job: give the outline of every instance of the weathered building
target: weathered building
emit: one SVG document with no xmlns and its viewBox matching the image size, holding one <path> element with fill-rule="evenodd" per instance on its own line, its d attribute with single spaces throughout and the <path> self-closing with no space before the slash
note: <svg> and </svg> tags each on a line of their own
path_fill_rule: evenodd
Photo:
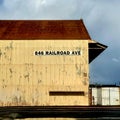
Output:
<svg viewBox="0 0 120 120">
<path fill-rule="evenodd" d="M 89 101 L 88 97 L 89 91 L 89 63 L 99 55 L 102 51 L 106 49 L 106 46 L 99 43 L 91 39 L 86 29 L 82 20 L 0 20 L 0 106 L 33 106 L 38 105 L 36 106 L 67 105 L 89 105 Z"/>
</svg>

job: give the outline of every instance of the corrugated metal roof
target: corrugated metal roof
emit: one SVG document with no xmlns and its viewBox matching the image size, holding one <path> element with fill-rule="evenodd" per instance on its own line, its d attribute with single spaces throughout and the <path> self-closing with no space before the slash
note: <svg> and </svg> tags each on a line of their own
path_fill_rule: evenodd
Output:
<svg viewBox="0 0 120 120">
<path fill-rule="evenodd" d="M 0 40 L 15 40 L 28 39 L 26 40 L 33 39 L 91 39 L 89 34 L 85 26 L 84 25 L 83 20 L 0 20 Z"/>
</svg>

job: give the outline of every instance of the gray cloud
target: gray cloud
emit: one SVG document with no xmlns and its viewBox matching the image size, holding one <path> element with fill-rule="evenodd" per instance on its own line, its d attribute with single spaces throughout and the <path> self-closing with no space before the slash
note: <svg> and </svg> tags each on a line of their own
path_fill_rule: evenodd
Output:
<svg viewBox="0 0 120 120">
<path fill-rule="evenodd" d="M 120 62 L 120 59 L 116 58 L 112 58 L 112 62 L 113 61 L 117 63 Z"/>
<path fill-rule="evenodd" d="M 6 10 L 6 14 L 2 14 L 3 12 L 5 13 L 4 10 L 1 10 L 0 15 L 1 19 L 68 19 L 72 18 L 71 15 L 72 13 L 76 11 L 77 7 L 76 8 L 77 4 L 77 0 L 76 2 L 73 0 L 69 0 L 69 4 L 68 1 L 60 0 L 62 1 L 56 0 L 34 0 L 36 1 L 32 0 L 11 0 L 13 1 L 8 0 L 4 0 L 4 1 L 3 5 Z"/>
<path fill-rule="evenodd" d="M 109 2 L 109 4 L 104 2 L 96 5 L 99 7 L 94 7 L 94 10 L 95 14 L 90 15 L 88 20 L 93 21 L 91 22 L 87 21 L 88 25 L 89 31 L 93 39 L 97 39 L 96 40 L 105 44 L 109 46 L 108 47 L 107 50 L 98 57 L 91 65 L 91 70 L 90 68 L 91 74 L 91 82 L 95 82 L 97 81 L 99 83 L 106 83 L 112 84 L 119 83 L 120 79 L 120 76 L 118 71 L 120 71 L 120 66 L 118 62 L 119 59 L 118 58 L 120 55 L 119 50 L 120 40 L 119 42 L 120 36 L 119 37 L 120 29 L 120 25 L 119 20 L 120 22 L 120 16 L 118 11 L 120 11 L 120 6 L 118 1 L 116 2 L 112 2 Z M 98 79 L 100 79 L 99 82 L 98 81 Z"/>
<path fill-rule="evenodd" d="M 111 83 L 118 83 L 120 80 L 120 73 L 119 75 L 120 67 L 120 51 L 119 53 L 120 45 L 120 17 L 119 13 L 120 9 L 120 0 L 68 0 L 70 1 L 64 0 L 5 0 L 0 2 L 0 19 L 78 19 L 82 18 L 83 19 L 88 30 L 92 38 L 93 39 L 104 44 L 108 46 L 107 50 L 106 50 L 98 57 L 91 63 L 90 68 L 91 83 L 106 83 L 104 84 Z"/>
</svg>

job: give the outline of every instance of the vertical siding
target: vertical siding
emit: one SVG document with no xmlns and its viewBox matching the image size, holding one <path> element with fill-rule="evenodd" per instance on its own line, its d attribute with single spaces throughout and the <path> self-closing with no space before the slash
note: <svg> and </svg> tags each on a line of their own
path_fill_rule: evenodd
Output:
<svg viewBox="0 0 120 120">
<path fill-rule="evenodd" d="M 97 88 L 92 88 L 92 105 L 97 105 L 97 98 L 98 100 L 97 95 Z"/>
<path fill-rule="evenodd" d="M 119 88 L 115 88 L 113 87 L 111 88 L 105 88 L 107 89 L 103 88 L 105 89 L 101 88 L 103 89 L 103 96 L 102 94 L 103 98 L 102 104 L 105 105 L 119 105 L 119 100 L 120 102 L 119 97 Z"/>
<path fill-rule="evenodd" d="M 88 67 L 88 41 L 86 40 L 39 40 L 33 41 L 21 40 L 13 41 L 15 40 L 10 41 L 4 40 L 6 41 L 0 41 L 0 82 L 0 104 L 1 106 L 12 105 L 88 105 L 88 89 L 89 81 L 88 77 L 89 72 Z M 71 56 L 55 56 L 57 55 L 49 56 L 36 56 L 34 55 L 34 51 L 66 51 L 81 50 L 82 54 L 78 56 L 77 55 Z M 49 91 L 84 91 L 86 95 L 82 96 L 49 96 Z"/>
<path fill-rule="evenodd" d="M 110 88 L 102 88 L 102 104 L 105 105 L 110 105 Z"/>
<path fill-rule="evenodd" d="M 103 88 L 99 87 L 97 89 L 97 105 L 102 105 L 102 89 Z"/>
<path fill-rule="evenodd" d="M 120 105 L 120 98 L 119 87 L 99 87 L 101 88 L 97 87 L 96 88 L 92 88 L 92 98 L 95 98 L 93 99 L 95 100 L 92 99 L 92 105 Z M 99 94 L 98 92 L 99 90 Z"/>
</svg>

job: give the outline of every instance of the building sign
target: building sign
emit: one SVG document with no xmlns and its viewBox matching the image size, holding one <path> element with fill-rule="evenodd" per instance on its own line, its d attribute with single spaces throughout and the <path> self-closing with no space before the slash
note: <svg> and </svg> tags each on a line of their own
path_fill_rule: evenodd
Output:
<svg viewBox="0 0 120 120">
<path fill-rule="evenodd" d="M 35 50 L 34 55 L 38 56 L 47 55 L 81 55 L 81 51 L 36 51 Z"/>
</svg>

